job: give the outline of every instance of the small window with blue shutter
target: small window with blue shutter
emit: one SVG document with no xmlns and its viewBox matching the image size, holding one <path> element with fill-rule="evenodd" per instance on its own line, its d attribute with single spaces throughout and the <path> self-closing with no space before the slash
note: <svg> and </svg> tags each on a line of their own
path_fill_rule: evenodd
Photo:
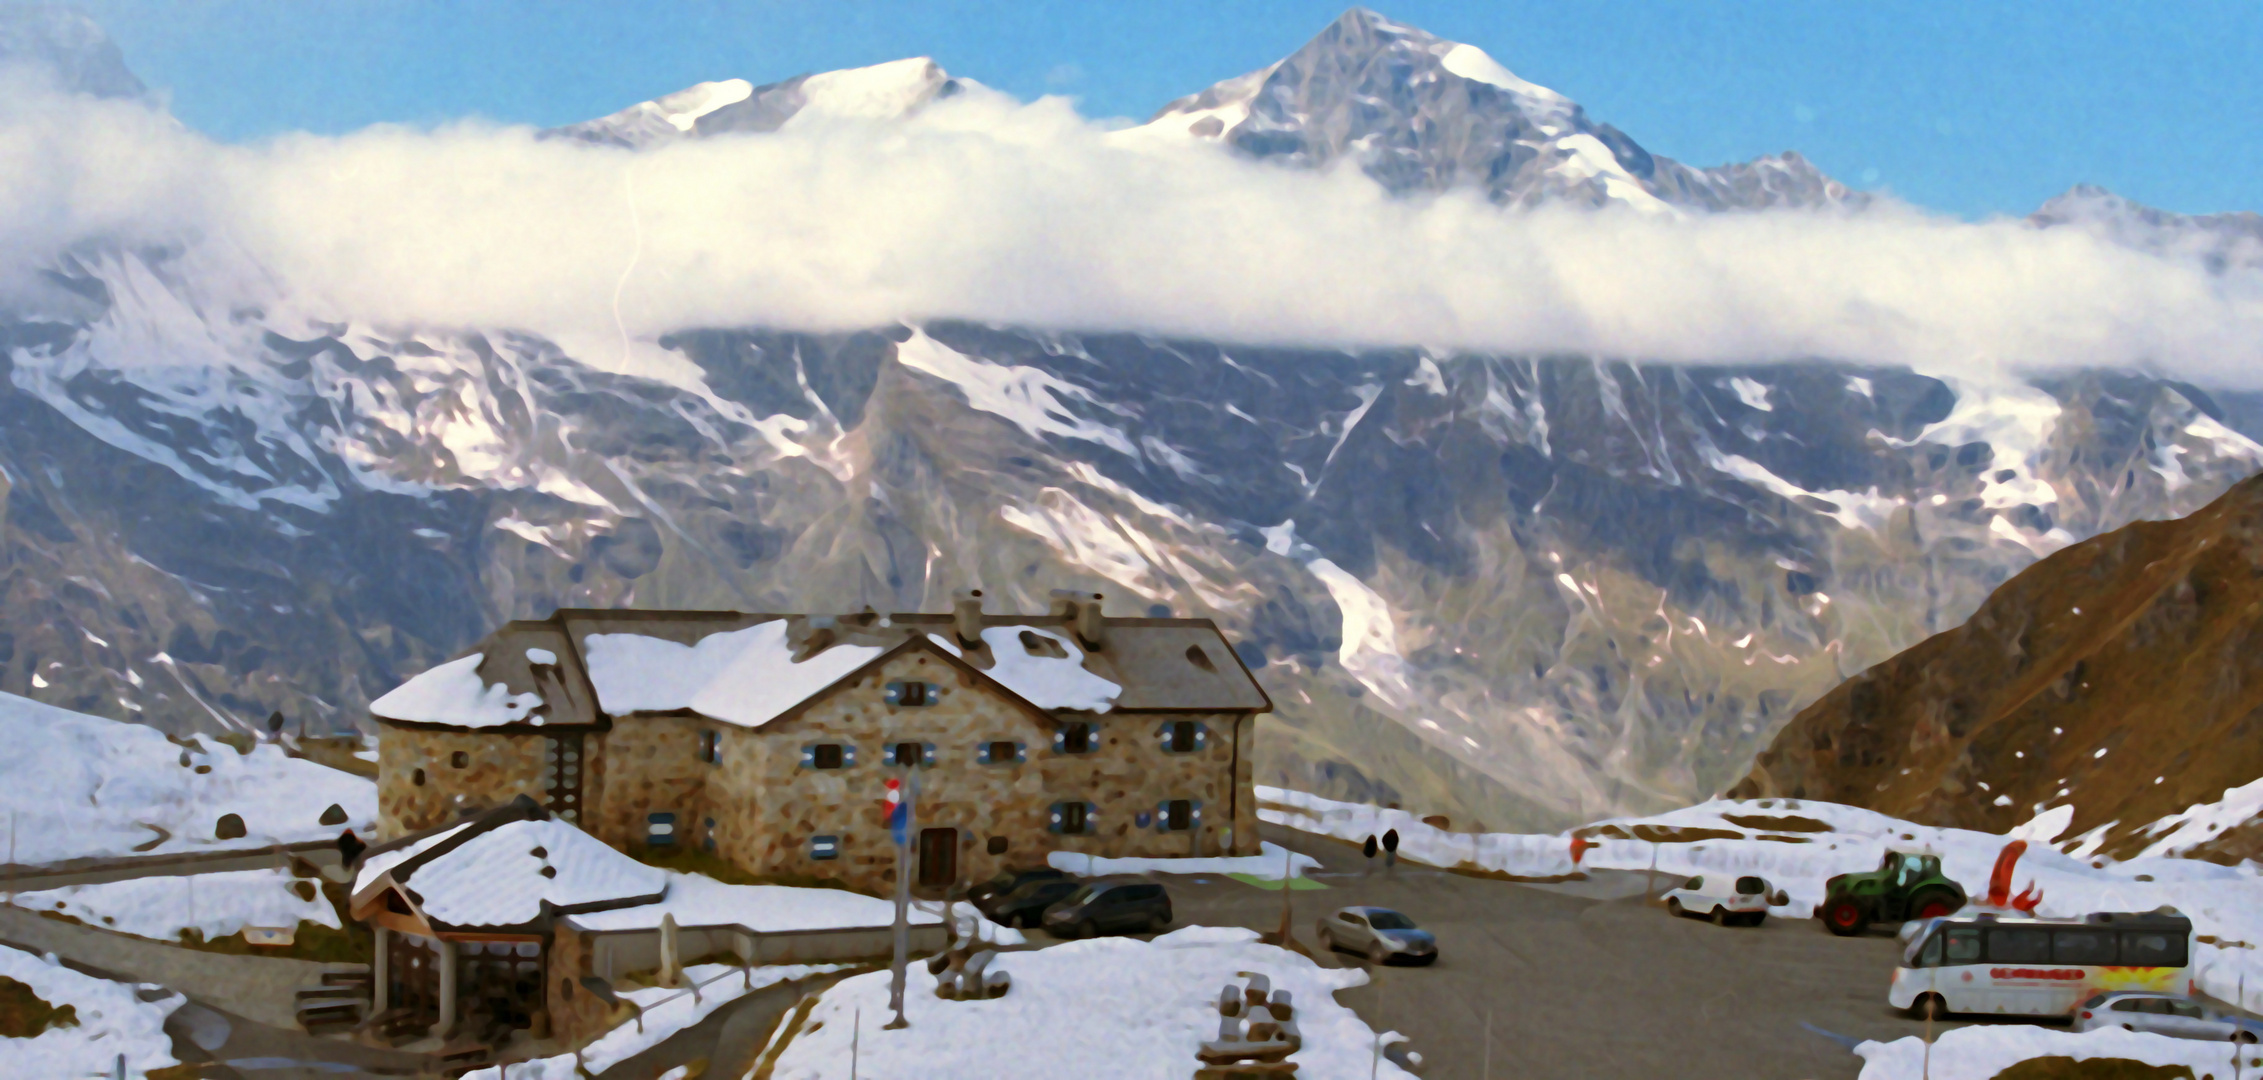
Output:
<svg viewBox="0 0 2263 1080">
<path fill-rule="evenodd" d="M 1166 721 L 1158 729 L 1158 738 L 1164 752 L 1179 754 L 1196 753 L 1206 749 L 1208 735 L 1207 726 L 1198 721 L 1188 720 Z"/>
<path fill-rule="evenodd" d="M 720 764 L 720 754 L 719 732 L 714 730 L 701 730 L 698 735 L 698 745 L 697 756 L 699 761 L 709 764 Z"/>
<path fill-rule="evenodd" d="M 1010 765 L 1026 761 L 1026 744 L 1017 741 L 1007 740 L 992 740 L 979 745 L 977 749 L 977 760 L 979 764 L 1000 765 Z"/>
<path fill-rule="evenodd" d="M 1098 741 L 1095 725 L 1089 722 L 1071 721 L 1057 725 L 1053 738 L 1053 748 L 1056 753 L 1072 755 L 1088 754 L 1097 749 Z"/>
<path fill-rule="evenodd" d="M 1097 808 L 1094 803 L 1070 801 L 1052 804 L 1049 815 L 1049 832 L 1067 835 L 1084 835 L 1092 832 Z"/>
<path fill-rule="evenodd" d="M 802 765 L 806 768 L 825 770 L 842 769 L 855 765 L 855 750 L 854 745 L 835 743 L 806 744 L 802 749 Z"/>
<path fill-rule="evenodd" d="M 676 844 L 676 815 L 671 812 L 656 812 L 647 814 L 647 833 L 646 844 L 651 847 L 672 846 Z"/>
<path fill-rule="evenodd" d="M 838 858 L 841 839 L 838 835 L 817 835 L 810 838 L 810 857 L 815 860 L 829 860 Z"/>
<path fill-rule="evenodd" d="M 1162 831 L 1188 831 L 1200 827 L 1202 803 L 1198 800 L 1178 799 L 1164 801 L 1158 805 L 1155 819 L 1157 828 Z"/>
<path fill-rule="evenodd" d="M 923 707 L 936 704 L 944 691 L 940 684 L 918 681 L 892 681 L 885 684 L 885 699 L 888 704 L 903 707 Z"/>
</svg>

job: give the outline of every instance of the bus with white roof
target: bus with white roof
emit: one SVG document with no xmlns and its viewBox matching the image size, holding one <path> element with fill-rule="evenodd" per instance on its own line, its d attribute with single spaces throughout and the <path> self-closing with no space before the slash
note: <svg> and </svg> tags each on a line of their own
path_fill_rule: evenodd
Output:
<svg viewBox="0 0 2263 1080">
<path fill-rule="evenodd" d="M 2151 913 L 2096 913 L 2072 919 L 1998 916 L 1984 913 L 1927 919 L 1911 932 L 1888 995 L 1893 1006 L 1915 1012 L 2068 1016 L 2079 1003 L 2102 991 L 2143 990 L 2189 995 L 2195 991 L 2189 972 L 2193 926 L 2188 918 L 2167 908 Z"/>
</svg>

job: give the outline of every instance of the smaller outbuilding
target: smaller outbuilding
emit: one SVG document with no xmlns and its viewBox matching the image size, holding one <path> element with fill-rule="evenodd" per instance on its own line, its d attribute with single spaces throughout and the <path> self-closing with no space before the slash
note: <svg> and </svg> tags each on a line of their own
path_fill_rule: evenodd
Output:
<svg viewBox="0 0 2263 1080">
<path fill-rule="evenodd" d="M 662 979 L 693 961 L 723 958 L 746 965 L 879 958 L 890 949 L 893 903 L 836 889 L 733 885 L 656 868 L 622 853 L 522 796 L 499 808 L 370 849 L 359 860 L 349 911 L 376 936 L 371 1026 L 382 1033 L 466 1038 L 497 1046 L 519 1030 L 573 1044 L 592 1038 L 621 1020 L 610 1000 L 613 981 L 641 975 Z M 924 953 L 942 949 L 946 938 L 939 916 L 915 910 L 909 919 L 912 949 Z"/>
</svg>

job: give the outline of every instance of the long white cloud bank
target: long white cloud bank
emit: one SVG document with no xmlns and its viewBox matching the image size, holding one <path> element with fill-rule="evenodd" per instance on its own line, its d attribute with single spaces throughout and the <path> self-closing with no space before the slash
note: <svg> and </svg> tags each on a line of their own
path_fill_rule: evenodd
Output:
<svg viewBox="0 0 2263 1080">
<path fill-rule="evenodd" d="M 631 151 L 536 138 L 531 129 L 468 122 L 432 130 L 382 127 L 340 137 L 292 136 L 243 147 L 212 142 L 144 105 L 62 97 L 16 83 L 0 94 L 0 300 L 22 311 L 42 303 L 38 272 L 67 251 L 105 243 L 165 248 L 258 271 L 223 276 L 247 296 L 209 298 L 369 323 L 521 329 L 581 340 L 648 339 L 677 328 L 750 325 L 826 330 L 944 317 L 1088 330 L 1123 329 L 1257 343 L 1426 345 L 1487 351 L 1560 351 L 1676 361 L 1832 358 L 1921 368 L 2145 366 L 2221 385 L 2263 385 L 2263 274 L 2141 253 L 2075 228 L 2038 229 L 2016 221 L 1960 222 L 1892 204 L 1848 214 L 1782 212 L 1664 217 L 1612 210 L 1505 211 L 1468 196 L 1394 200 L 1353 169 L 1320 176 L 1237 159 L 1214 146 L 1115 136 L 1055 98 L 1025 104 L 982 92 L 940 103 L 905 121 L 840 121 Z"/>
</svg>

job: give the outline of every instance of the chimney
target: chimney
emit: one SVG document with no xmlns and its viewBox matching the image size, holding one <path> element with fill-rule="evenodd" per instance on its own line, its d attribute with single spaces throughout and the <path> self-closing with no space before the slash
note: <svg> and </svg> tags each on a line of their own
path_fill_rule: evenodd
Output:
<svg viewBox="0 0 2263 1080">
<path fill-rule="evenodd" d="M 794 651 L 794 662 L 801 662 L 831 646 L 835 639 L 836 618 L 829 616 L 813 616 L 801 620 L 802 630 L 801 639 Z M 789 623 L 789 641 L 793 632 L 793 625 Z"/>
<path fill-rule="evenodd" d="M 1092 593 L 1088 602 L 1081 603 L 1076 607 L 1074 620 L 1076 636 L 1087 651 L 1100 651 L 1104 644 L 1105 626 L 1102 614 L 1102 594 Z"/>
<path fill-rule="evenodd" d="M 1085 595 L 1079 591 L 1063 589 L 1053 589 L 1050 594 L 1050 616 L 1069 622 L 1073 622 L 1077 610 L 1079 599 Z"/>
<path fill-rule="evenodd" d="M 983 624 L 982 600 L 983 594 L 980 589 L 955 591 L 953 606 L 953 622 L 956 636 L 963 647 L 971 649 L 982 646 L 981 631 Z"/>
</svg>

